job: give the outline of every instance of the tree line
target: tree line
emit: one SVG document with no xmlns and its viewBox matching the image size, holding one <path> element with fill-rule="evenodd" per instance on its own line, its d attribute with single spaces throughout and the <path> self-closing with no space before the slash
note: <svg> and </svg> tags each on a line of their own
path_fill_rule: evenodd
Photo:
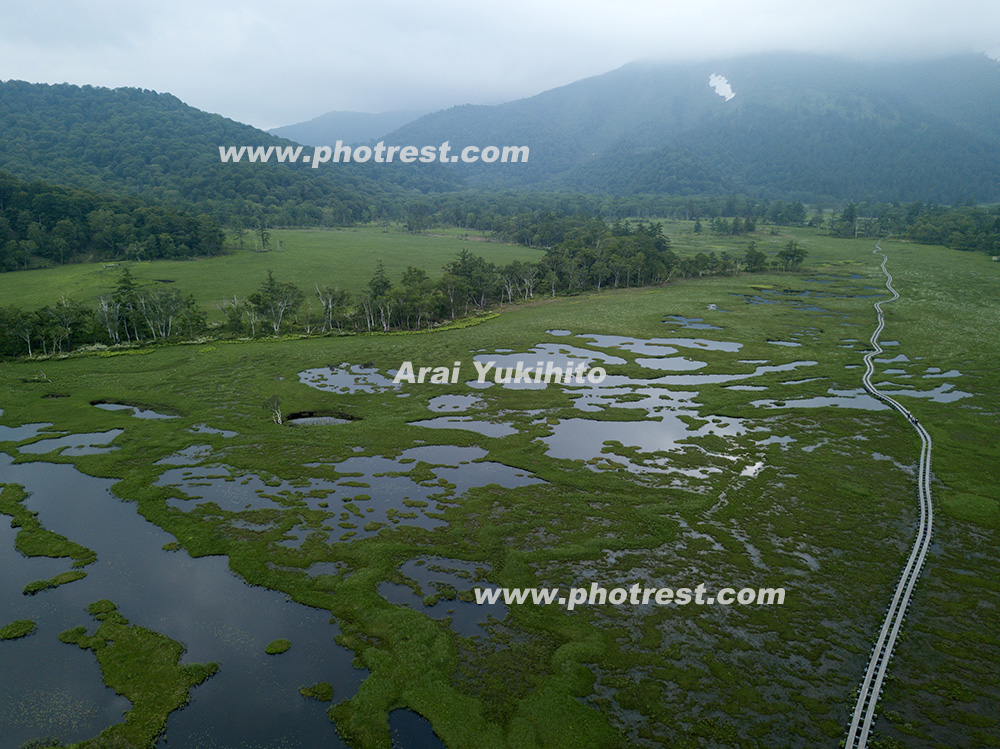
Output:
<svg viewBox="0 0 1000 749">
<path fill-rule="evenodd" d="M 55 186 L 39 181 L 28 182 L 0 173 L 0 272 L 60 264 L 87 259 L 135 260 L 190 257 L 221 254 L 224 249 L 224 234 L 217 222 L 207 215 L 195 215 L 134 198 L 108 198 L 89 191 Z"/>
<path fill-rule="evenodd" d="M 842 211 L 826 223 L 831 235 L 843 237 L 873 237 L 888 234 L 926 244 L 940 245 L 959 250 L 985 252 L 992 255 L 1000 255 L 1000 206 L 978 207 L 969 200 L 965 206 L 940 206 L 918 202 L 907 204 L 889 204 L 849 203 Z"/>
<path fill-rule="evenodd" d="M 775 256 L 768 255 L 751 242 L 743 255 L 712 252 L 680 257 L 673 252 L 660 224 L 595 223 L 582 224 L 536 262 L 514 261 L 501 267 L 465 249 L 443 267 L 440 277 L 432 279 L 425 270 L 411 265 L 395 283 L 380 262 L 365 287 L 353 294 L 334 286 L 317 284 L 308 292 L 269 273 L 255 291 L 217 302 L 224 321 L 209 326 L 206 314 L 192 295 L 185 295 L 174 286 L 138 286 L 126 266 L 113 290 L 91 307 L 65 298 L 37 310 L 0 306 L 0 356 L 58 355 L 85 346 L 106 346 L 191 339 L 207 334 L 232 338 L 304 334 L 318 334 L 426 329 L 479 312 L 542 297 L 666 283 L 672 279 L 798 268 L 807 252 L 792 239 Z"/>
</svg>

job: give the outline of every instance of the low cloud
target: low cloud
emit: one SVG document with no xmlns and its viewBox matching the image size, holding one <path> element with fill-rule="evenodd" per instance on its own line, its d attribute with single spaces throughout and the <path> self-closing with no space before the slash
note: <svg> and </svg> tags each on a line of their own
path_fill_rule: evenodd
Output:
<svg viewBox="0 0 1000 749">
<path fill-rule="evenodd" d="M 415 4 L 406 0 L 373 0 L 363 3 L 290 2 L 280 6 L 258 1 L 205 3 L 186 0 L 154 6 L 113 0 L 86 3 L 25 3 L 6 13 L 0 32 L 1 77 L 33 81 L 139 87 L 172 92 L 190 104 L 265 128 L 305 120 L 332 109 L 366 111 L 439 108 L 462 103 L 494 103 L 524 97 L 620 66 L 635 59 L 718 59 L 750 52 L 779 50 L 872 57 L 918 57 L 995 50 L 1000 42 L 1000 5 L 993 0 L 958 0 L 945 7 L 927 0 L 876 4 L 856 0 L 820 6 L 783 0 L 762 0 L 751 7 L 736 0 L 683 4 L 644 0 L 624 0 L 618 3 L 514 0 L 504 5 L 442 0 Z"/>
</svg>

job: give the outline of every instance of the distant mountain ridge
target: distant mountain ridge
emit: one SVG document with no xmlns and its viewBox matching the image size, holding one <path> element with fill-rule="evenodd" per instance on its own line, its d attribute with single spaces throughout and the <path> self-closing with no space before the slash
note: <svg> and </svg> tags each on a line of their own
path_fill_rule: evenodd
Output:
<svg viewBox="0 0 1000 749">
<path fill-rule="evenodd" d="M 412 205 L 433 212 L 434 196 L 481 187 L 613 195 L 745 195 L 753 198 L 832 203 L 859 201 L 1000 202 L 1000 63 L 982 55 L 910 62 L 861 62 L 794 54 L 771 54 L 684 64 L 635 63 L 527 98 L 495 106 L 457 106 L 420 117 L 379 138 L 391 145 L 437 146 L 447 140 L 456 154 L 464 145 L 530 146 L 529 163 L 507 164 L 337 164 L 219 163 L 218 146 L 283 146 L 291 141 L 189 106 L 173 96 L 141 89 L 0 82 L 0 168 L 20 178 L 156 200 L 187 210 L 205 211 L 227 224 L 336 225 L 400 216 Z M 734 94 L 723 98 L 710 83 L 711 76 L 723 76 Z M 337 140 L 323 135 L 320 146 Z"/>
<path fill-rule="evenodd" d="M 359 144 L 374 140 L 405 125 L 423 115 L 427 111 L 394 111 L 378 113 L 368 113 L 348 111 L 331 111 L 304 122 L 273 128 L 267 131 L 274 135 L 307 145 L 316 146 L 333 145 L 339 140 L 346 144 Z"/>
<path fill-rule="evenodd" d="M 981 55 L 912 62 L 858 62 L 790 53 L 681 64 L 636 63 L 527 98 L 495 106 L 458 106 L 420 118 L 385 137 L 390 143 L 435 143 L 450 139 L 453 147 L 468 145 L 528 145 L 531 149 L 530 164 L 504 168 L 482 164 L 457 167 L 471 183 L 631 194 L 653 192 L 690 194 L 740 191 L 768 197 L 945 201 L 1000 199 L 1000 123 L 995 113 L 1000 105 L 1000 63 Z M 711 75 L 725 76 L 735 95 L 727 101 L 708 84 Z"/>
</svg>

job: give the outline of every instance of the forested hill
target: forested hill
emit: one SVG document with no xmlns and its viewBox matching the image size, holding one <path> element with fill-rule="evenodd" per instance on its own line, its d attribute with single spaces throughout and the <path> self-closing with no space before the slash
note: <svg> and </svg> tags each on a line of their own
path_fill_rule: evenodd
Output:
<svg viewBox="0 0 1000 749">
<path fill-rule="evenodd" d="M 812 202 L 933 202 L 1000 201 L 1000 123 L 995 113 L 1000 97 L 1000 63 L 980 55 L 909 63 L 865 63 L 794 54 L 772 54 L 701 63 L 667 64 L 637 63 L 525 99 L 496 106 L 460 106 L 422 117 L 383 138 L 390 145 L 436 146 L 448 140 L 455 154 L 464 146 L 530 146 L 528 164 L 325 164 L 316 170 L 304 163 L 220 163 L 219 146 L 283 146 L 292 142 L 188 105 L 171 95 L 142 90 L 0 82 L 0 169 L 22 178 L 158 201 L 179 209 L 209 214 L 226 226 L 340 225 L 383 218 L 402 218 L 446 200 L 441 194 L 482 186 L 621 196 L 745 195 L 754 199 Z M 711 76 L 724 76 L 718 91 L 708 84 Z"/>
<path fill-rule="evenodd" d="M 363 169 L 364 165 L 339 164 L 312 171 L 307 165 L 220 163 L 219 146 L 262 146 L 291 144 L 285 140 L 240 123 L 190 107 L 172 95 L 131 88 L 110 89 L 87 86 L 32 84 L 19 81 L 0 82 L 0 168 L 18 177 L 124 195 L 139 196 L 181 207 L 207 212 L 230 224 L 242 213 L 251 224 L 266 212 L 270 224 L 342 224 L 369 219 L 378 206 L 400 201 L 419 190 L 453 189 L 454 185 L 433 169 L 385 170 Z"/>
<path fill-rule="evenodd" d="M 907 63 L 852 62 L 808 55 L 770 54 L 693 64 L 634 63 L 614 71 L 499 106 L 462 106 L 425 116 L 387 136 L 386 142 L 432 143 L 450 139 L 454 147 L 470 144 L 528 145 L 531 149 L 530 164 L 500 169 L 493 165 L 467 165 L 461 169 L 473 183 L 578 189 L 619 194 L 664 193 L 677 195 L 743 192 L 763 197 L 799 200 L 927 200 L 947 202 L 1000 199 L 1000 124 L 995 111 L 1000 98 L 1000 63 L 981 55 Z M 711 75 L 724 76 L 734 96 L 725 99 L 708 84 Z"/>
</svg>

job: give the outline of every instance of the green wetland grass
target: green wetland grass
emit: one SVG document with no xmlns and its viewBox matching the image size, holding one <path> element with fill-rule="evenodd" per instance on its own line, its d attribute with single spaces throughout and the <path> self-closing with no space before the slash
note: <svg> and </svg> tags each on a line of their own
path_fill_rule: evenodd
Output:
<svg viewBox="0 0 1000 749">
<path fill-rule="evenodd" d="M 389 278 L 398 279 L 409 265 L 417 265 L 434 277 L 464 248 L 502 266 L 516 259 L 533 261 L 542 255 L 538 250 L 496 242 L 472 241 L 465 234 L 413 235 L 394 226 L 350 229 L 271 229 L 271 250 L 263 252 L 253 250 L 254 235 L 247 233 L 244 249 L 219 257 L 188 260 L 127 261 L 72 264 L 45 269 L 0 274 L 0 297 L 4 304 L 32 309 L 57 301 L 62 295 L 91 305 L 103 294 L 113 291 L 123 268 L 128 266 L 139 286 L 167 284 L 194 296 L 210 315 L 222 318 L 214 306 L 233 295 L 243 297 L 256 290 L 270 269 L 280 281 L 292 282 L 312 297 L 315 284 L 357 292 L 365 286 L 381 260 Z"/>
<path fill-rule="evenodd" d="M 521 304 L 477 325 L 432 333 L 161 347 L 141 356 L 76 356 L 42 363 L 10 362 L 0 372 L 4 425 L 43 421 L 70 433 L 124 429 L 113 455 L 32 456 L 0 443 L 19 459 L 71 461 L 88 473 L 120 479 L 114 492 L 175 537 L 186 554 L 225 554 L 238 575 L 330 612 L 367 677 L 355 696 L 333 695 L 329 714 L 352 747 L 388 747 L 388 713 L 405 706 L 425 716 L 448 747 L 833 745 L 843 736 L 856 688 L 913 535 L 917 507 L 913 475 L 920 443 L 905 422 L 890 412 L 839 406 L 802 407 L 802 401 L 860 389 L 861 359 L 876 318 L 871 303 L 885 295 L 871 241 L 836 240 L 792 231 L 810 253 L 802 272 L 711 278 Z M 995 745 L 1000 739 L 993 708 L 1000 698 L 1000 639 L 995 630 L 1000 513 L 996 428 L 1000 265 L 983 256 L 890 241 L 883 243 L 901 300 L 886 306 L 888 354 L 875 381 L 925 393 L 946 382 L 970 396 L 950 401 L 900 395 L 934 437 L 936 538 L 897 647 L 875 731 L 882 745 Z M 657 417 L 633 406 L 638 394 L 581 412 L 571 389 L 407 385 L 400 391 L 326 393 L 299 382 L 298 372 L 350 362 L 388 372 L 406 361 L 433 366 L 462 361 L 467 375 L 475 353 L 526 352 L 542 342 L 613 352 L 624 363 L 608 365 L 608 374 L 640 380 L 678 373 L 652 370 L 629 348 L 599 349 L 581 334 L 655 338 L 702 338 L 740 343 L 739 352 L 680 349 L 711 373 L 750 374 L 758 364 L 817 363 L 732 382 L 668 386 L 691 394 L 690 430 L 721 417 L 743 424 L 736 433 L 689 436 L 653 455 L 673 472 L 631 471 L 624 466 L 650 457 L 627 437 L 583 460 L 547 456 L 545 439 L 569 419 L 641 424 Z M 342 525 L 362 527 L 373 490 L 359 486 L 352 500 L 304 501 L 309 478 L 367 483 L 330 467 L 357 455 L 396 457 L 420 442 L 481 447 L 489 460 L 528 472 L 542 481 L 512 489 L 488 486 L 446 498 L 442 509 L 404 507 L 362 537 Z M 785 587 L 784 606 L 750 607 L 511 606 L 472 639 L 424 612 L 432 605 L 459 605 L 477 576 L 503 587 L 602 585 Z M 194 445 L 209 445 L 208 463 L 274 484 L 301 484 L 271 509 L 226 510 L 208 505 L 182 512 L 169 504 L 176 490 L 155 483 L 165 466 L 154 463 Z M 415 426 L 436 396 L 476 394 L 475 419 L 513 424 L 518 432 L 504 437 Z M 478 571 L 456 589 L 422 584 L 402 572 L 406 563 L 431 558 L 454 560 Z M 278 401 L 284 414 L 320 410 L 350 413 L 354 421 L 326 427 L 293 428 L 273 422 L 270 406 Z M 154 422 L 92 407 L 95 400 L 150 405 L 179 417 Z M 666 228 L 681 252 L 716 242 L 741 255 L 741 246 L 691 235 L 687 225 Z M 420 596 L 413 607 L 392 604 L 378 592 L 384 581 L 409 586 Z M 417 483 L 435 480 L 425 462 L 397 465 Z M 311 531 L 298 549 L 277 543 L 292 526 Z M 315 563 L 337 563 L 338 574 L 310 576 L 303 572 Z M 688 329 L 670 316 L 697 318 L 722 330 Z M 273 530 L 249 533 L 238 524 L 267 518 Z M 428 529 L 411 523 L 427 513 L 443 521 Z M 201 425 L 236 432 L 232 437 L 193 431 Z M 741 471 L 759 460 L 765 465 L 755 478 Z"/>
<path fill-rule="evenodd" d="M 60 634 L 59 639 L 64 643 L 92 651 L 99 662 L 105 683 L 132 703 L 122 722 L 110 726 L 97 737 L 76 744 L 77 749 L 97 749 L 120 746 L 153 746 L 165 728 L 167 715 L 187 703 L 192 689 L 217 672 L 217 664 L 179 664 L 185 648 L 182 644 L 153 631 L 130 623 L 110 600 L 100 600 L 89 605 L 89 614 L 101 624 L 88 636 L 86 627 L 80 626 Z"/>
</svg>

